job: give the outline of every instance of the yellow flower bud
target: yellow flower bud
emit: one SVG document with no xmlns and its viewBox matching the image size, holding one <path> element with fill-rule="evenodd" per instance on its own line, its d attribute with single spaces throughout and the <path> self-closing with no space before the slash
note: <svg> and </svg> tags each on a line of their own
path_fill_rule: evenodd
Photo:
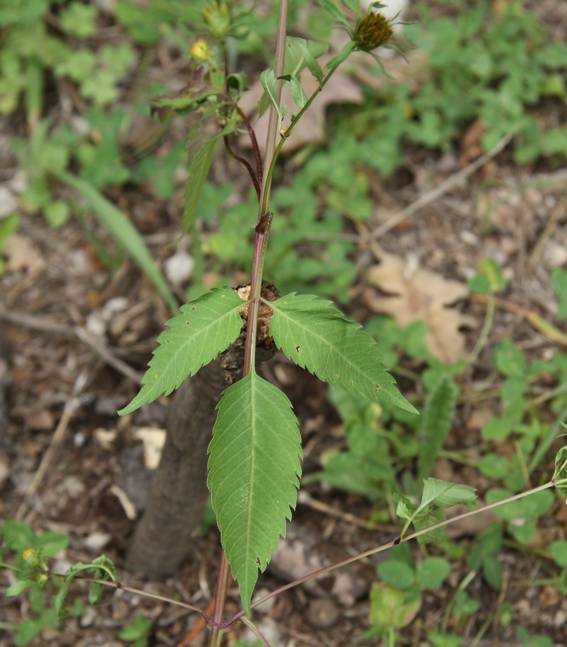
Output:
<svg viewBox="0 0 567 647">
<path fill-rule="evenodd" d="M 197 39 L 191 47 L 190 52 L 193 57 L 201 61 L 209 61 L 211 54 L 209 45 L 206 40 L 202 39 Z"/>
<path fill-rule="evenodd" d="M 33 556 L 34 558 L 35 551 L 33 548 L 26 548 L 22 553 L 22 557 L 25 561 L 29 561 Z"/>
</svg>

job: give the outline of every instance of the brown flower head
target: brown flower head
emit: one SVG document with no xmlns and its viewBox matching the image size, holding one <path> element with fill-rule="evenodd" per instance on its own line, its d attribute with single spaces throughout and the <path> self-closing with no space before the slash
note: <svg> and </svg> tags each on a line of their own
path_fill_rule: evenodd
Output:
<svg viewBox="0 0 567 647">
<path fill-rule="evenodd" d="M 353 34 L 353 41 L 358 49 L 368 52 L 388 42 L 392 37 L 394 32 L 391 22 L 381 13 L 371 11 L 358 21 Z"/>
</svg>

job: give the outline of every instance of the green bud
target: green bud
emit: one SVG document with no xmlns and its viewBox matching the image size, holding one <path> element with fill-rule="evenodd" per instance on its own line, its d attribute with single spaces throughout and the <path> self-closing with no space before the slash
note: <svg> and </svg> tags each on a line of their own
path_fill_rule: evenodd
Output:
<svg viewBox="0 0 567 647">
<path fill-rule="evenodd" d="M 231 26 L 231 17 L 229 5 L 225 2 L 217 2 L 215 1 L 208 5 L 203 11 L 203 19 L 212 35 L 218 38 L 224 38 L 230 30 Z"/>
</svg>

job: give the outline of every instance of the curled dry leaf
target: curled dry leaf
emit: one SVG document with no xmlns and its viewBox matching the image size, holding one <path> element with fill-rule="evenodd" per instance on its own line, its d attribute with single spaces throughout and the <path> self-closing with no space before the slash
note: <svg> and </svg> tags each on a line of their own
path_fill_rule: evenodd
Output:
<svg viewBox="0 0 567 647">
<path fill-rule="evenodd" d="M 476 321 L 450 306 L 467 296 L 469 292 L 467 286 L 459 282 L 447 279 L 437 273 L 418 267 L 412 268 L 404 259 L 381 251 L 380 264 L 367 270 L 366 279 L 370 284 L 379 288 L 386 296 L 378 294 L 373 291 L 366 291 L 368 304 L 374 311 L 390 315 L 402 326 L 406 326 L 415 321 L 424 320 L 427 326 L 426 343 L 430 353 L 445 363 L 453 363 L 465 357 L 465 340 L 461 327 L 472 327 Z"/>
</svg>

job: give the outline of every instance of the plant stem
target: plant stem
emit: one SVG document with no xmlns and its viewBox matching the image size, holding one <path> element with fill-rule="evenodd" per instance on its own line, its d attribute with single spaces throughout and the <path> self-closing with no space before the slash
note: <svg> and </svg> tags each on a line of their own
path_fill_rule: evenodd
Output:
<svg viewBox="0 0 567 647">
<path fill-rule="evenodd" d="M 247 325 L 243 372 L 244 376 L 255 369 L 258 306 L 261 292 L 262 279 L 266 242 L 270 224 L 270 217 L 268 213 L 269 195 L 269 183 L 265 172 L 261 184 L 258 218 L 255 237 L 250 294 L 250 300 L 248 308 Z M 220 632 L 230 575 L 228 561 L 223 549 L 217 582 L 213 618 L 213 625 L 210 636 L 209 647 L 219 647 L 222 636 Z M 276 77 L 282 76 L 284 70 L 288 9 L 288 0 L 281 0 L 276 52 Z M 278 116 L 275 106 L 270 106 L 269 119 L 264 160 L 266 167 L 272 169 L 274 161 L 278 123 Z M 276 84 L 276 99 L 279 104 L 281 96 L 281 81 Z"/>
<path fill-rule="evenodd" d="M 390 549 L 400 544 L 405 543 L 438 529 L 445 527 L 480 513 L 485 512 L 524 498 L 536 493 L 556 486 L 561 483 L 552 480 L 542 485 L 481 507 L 477 509 L 468 511 L 402 537 L 398 536 L 386 543 L 344 560 L 333 565 L 315 570 L 289 583 L 278 588 L 252 604 L 250 608 L 255 608 L 272 598 L 284 592 L 311 580 L 323 577 L 343 567 Z M 245 611 L 240 611 L 223 626 L 228 627 L 243 617 Z"/>
<path fill-rule="evenodd" d="M 560 432 L 564 427 L 564 422 L 567 417 L 567 404 L 561 411 L 554 423 L 538 446 L 528 465 L 528 473 L 531 474 L 538 466 L 545 456 L 548 450 L 558 436 Z"/>
</svg>

